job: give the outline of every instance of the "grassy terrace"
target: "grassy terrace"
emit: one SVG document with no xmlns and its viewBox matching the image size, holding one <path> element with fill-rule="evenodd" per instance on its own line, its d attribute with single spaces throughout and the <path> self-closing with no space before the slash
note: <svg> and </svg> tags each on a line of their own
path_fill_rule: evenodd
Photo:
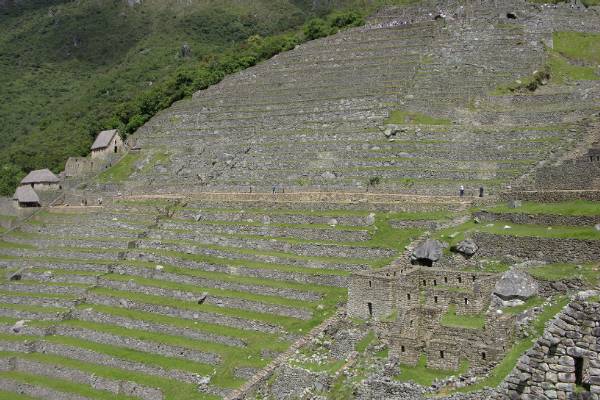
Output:
<svg viewBox="0 0 600 400">
<path fill-rule="evenodd" d="M 555 226 L 528 225 L 524 224 L 520 225 L 505 221 L 497 221 L 490 224 L 476 223 L 471 221 L 460 226 L 442 230 L 436 233 L 436 237 L 444 241 L 449 242 L 451 246 L 456 245 L 470 233 L 479 232 L 501 235 L 508 235 L 520 237 L 534 237 L 564 239 L 600 240 L 600 232 L 591 227 Z"/>
<path fill-rule="evenodd" d="M 137 248 L 132 251 L 160 257 L 164 278 L 156 270 L 157 262 L 115 259 L 116 253 L 125 250 L 108 247 L 110 242 L 124 243 L 133 240 L 144 244 L 157 239 L 137 239 L 137 234 L 145 230 L 160 207 L 176 207 L 178 211 L 190 211 L 194 208 L 173 206 L 173 202 L 147 201 L 143 202 L 121 202 L 117 211 L 93 213 L 40 213 L 34 223 L 44 228 L 43 232 L 14 231 L 0 246 L 0 260 L 25 262 L 32 266 L 26 279 L 0 290 L 0 294 L 23 299 L 23 303 L 1 305 L 11 313 L 0 321 L 9 326 L 18 320 L 18 314 L 39 315 L 40 319 L 27 323 L 33 327 L 61 326 L 92 331 L 149 343 L 168 345 L 218 355 L 220 364 L 211 365 L 88 340 L 75 333 L 42 337 L 2 334 L 0 339 L 5 341 L 40 340 L 84 349 L 115 358 L 123 367 L 109 367 L 53 354 L 0 354 L 66 366 L 116 380 L 130 380 L 152 387 L 159 387 L 168 399 L 214 398 L 189 384 L 129 370 L 124 363 L 133 362 L 166 370 L 177 370 L 211 376 L 210 385 L 219 388 L 236 388 L 245 381 L 235 376 L 235 370 L 241 367 L 262 368 L 278 353 L 285 351 L 294 337 L 304 334 L 330 316 L 346 298 L 346 289 L 318 284 L 304 283 L 296 279 L 302 276 L 315 277 L 321 276 L 344 277 L 350 273 L 337 265 L 381 267 L 388 264 L 392 257 L 374 258 L 360 256 L 361 249 L 386 249 L 398 254 L 412 240 L 422 233 L 421 229 L 394 229 L 389 222 L 393 220 L 448 220 L 453 215 L 445 212 L 421 213 L 377 212 L 373 226 L 354 221 L 352 225 L 331 226 L 324 224 L 233 222 L 214 220 L 196 222 L 192 220 L 163 218 L 162 222 L 184 223 L 186 229 L 165 229 L 170 232 L 193 235 L 204 226 L 242 227 L 255 226 L 262 229 L 260 236 L 246 233 L 202 233 L 211 237 L 240 239 L 236 247 L 176 239 L 176 235 L 159 241 L 175 247 L 171 249 Z M 253 244 L 259 240 L 274 244 L 340 246 L 353 248 L 358 257 L 302 255 L 289 250 L 254 249 Z M 369 210 L 299 210 L 262 208 L 242 211 L 260 215 L 305 216 L 329 218 L 368 217 Z M 71 382 L 67 387 L 57 380 L 51 384 L 48 377 L 36 376 L 29 381 L 35 384 L 71 393 L 85 394 L 91 398 L 104 398 L 104 393 L 86 392 L 87 386 Z M 243 308 L 244 302 L 299 310 L 310 315 L 308 320 Z M 329 230 L 368 233 L 367 240 L 348 242 L 318 239 L 318 234 Z M 57 290 L 86 289 L 89 299 L 81 301 L 79 294 L 36 293 L 36 286 Z M 231 300 L 235 306 L 223 306 L 208 302 L 199 305 L 192 299 L 205 293 L 214 299 Z M 82 219 L 82 226 L 90 226 L 84 237 L 59 233 Z M 154 288 L 193 295 L 189 300 L 150 294 Z M 123 226 L 115 224 L 109 237 L 99 234 L 103 217 L 112 221 L 115 217 Z M 82 319 L 56 320 L 70 310 L 67 306 L 83 312 Z M 277 328 L 278 333 L 266 333 L 244 327 L 245 323 Z M 201 212 L 222 213 L 243 212 L 232 208 L 202 208 Z M 104 273 L 110 265 L 127 267 L 128 274 Z M 178 276 L 202 279 L 207 285 L 183 283 L 177 280 Z M 79 281 L 100 275 L 100 286 L 92 286 Z M 293 235 L 282 237 L 275 236 L 276 229 L 293 229 Z M 319 370 L 336 371 L 341 363 L 322 366 L 311 366 Z M 129 290 L 120 290 L 110 287 L 110 283 L 135 285 Z M 313 296 L 307 301 L 291 296 L 286 291 Z M 190 246 L 200 254 L 189 254 L 176 246 Z M 49 269 L 57 281 L 49 283 L 43 274 Z M 26 379 L 24 374 L 12 372 L 5 377 Z M 138 328 L 122 325 L 123 321 L 137 321 Z M 24 251 L 24 257 L 9 255 L 15 249 Z M 309 230 L 315 239 L 305 239 L 301 233 Z M 47 242 L 48 248 L 37 248 L 37 240 Z M 87 247 L 96 243 L 107 243 L 107 248 Z M 236 323 L 218 322 L 219 315 Z M 161 325 L 169 327 L 168 333 L 158 330 Z M 195 312 L 201 315 L 199 319 L 190 319 Z M 235 287 L 220 289 L 229 282 Z M 227 344 L 226 337 L 238 345 Z M 108 257 L 90 258 L 91 254 Z M 178 329 L 188 333 L 176 335 Z M 272 273 L 283 273 L 280 278 Z"/>
<path fill-rule="evenodd" d="M 577 200 L 575 201 L 570 201 L 554 203 L 523 202 L 521 207 L 515 208 L 511 208 L 506 204 L 498 205 L 488 209 L 488 211 L 498 213 L 512 213 L 535 214 L 563 215 L 568 216 L 600 216 L 600 202 Z"/>
</svg>

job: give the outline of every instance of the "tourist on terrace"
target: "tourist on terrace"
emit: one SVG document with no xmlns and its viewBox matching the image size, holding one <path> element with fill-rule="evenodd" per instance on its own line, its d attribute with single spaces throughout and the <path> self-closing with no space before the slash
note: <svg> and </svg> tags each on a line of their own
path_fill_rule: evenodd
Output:
<svg viewBox="0 0 600 400">
<path fill-rule="evenodd" d="M 461 197 L 463 197 L 465 192 L 464 186 L 462 185 L 461 184 L 459 191 L 460 198 Z"/>
</svg>

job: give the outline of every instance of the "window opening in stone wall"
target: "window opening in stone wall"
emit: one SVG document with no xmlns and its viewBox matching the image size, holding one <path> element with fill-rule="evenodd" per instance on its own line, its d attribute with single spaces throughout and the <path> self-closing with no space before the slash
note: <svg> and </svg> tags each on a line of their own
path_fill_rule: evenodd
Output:
<svg viewBox="0 0 600 400">
<path fill-rule="evenodd" d="M 118 149 L 116 144 L 114 147 L 114 153 L 117 153 L 117 149 Z"/>
<path fill-rule="evenodd" d="M 444 283 L 448 283 L 448 278 L 446 277 L 444 277 Z"/>
<path fill-rule="evenodd" d="M 440 351 L 440 358 L 443 359 L 444 359 L 444 351 Z"/>
<path fill-rule="evenodd" d="M 472 277 L 472 281 L 475 282 L 476 281 L 476 277 L 474 274 Z"/>
<path fill-rule="evenodd" d="M 407 294 L 407 300 L 411 300 L 411 294 L 409 294 L 411 293 Z"/>
<path fill-rule="evenodd" d="M 482 352 L 481 355 L 482 360 L 486 360 L 486 353 L 484 352 Z"/>
<path fill-rule="evenodd" d="M 401 352 L 404 353 L 405 351 L 405 346 L 401 346 Z"/>
<path fill-rule="evenodd" d="M 426 286 L 427 284 L 426 280 L 423 280 L 423 286 Z"/>
<path fill-rule="evenodd" d="M 510 12 L 506 14 L 506 17 L 509 19 L 517 19 L 517 18 L 516 14 Z"/>
<path fill-rule="evenodd" d="M 462 278 L 463 277 L 459 276 L 458 276 L 457 280 L 458 278 L 458 283 L 462 283 Z"/>
<path fill-rule="evenodd" d="M 369 287 L 372 287 L 372 281 L 367 282 L 369 283 Z"/>
<path fill-rule="evenodd" d="M 464 298 L 464 304 L 467 305 L 469 304 L 469 302 L 468 298 Z"/>
<path fill-rule="evenodd" d="M 436 303 L 437 305 L 438 301 L 438 296 L 434 296 L 434 303 Z"/>
<path fill-rule="evenodd" d="M 553 356 L 556 355 L 558 347 L 558 345 L 557 344 L 553 344 L 551 345 L 550 345 L 548 353 L 549 356 Z"/>
<path fill-rule="evenodd" d="M 437 286 L 437 280 L 434 279 L 433 281 L 433 285 L 436 286 Z"/>
<path fill-rule="evenodd" d="M 409 326 L 412 327 L 413 326 L 413 322 L 415 321 L 411 320 L 410 319 Z"/>
<path fill-rule="evenodd" d="M 373 314 L 373 306 L 371 302 L 369 302 L 367 303 L 368 307 L 369 316 L 371 317 Z"/>
</svg>

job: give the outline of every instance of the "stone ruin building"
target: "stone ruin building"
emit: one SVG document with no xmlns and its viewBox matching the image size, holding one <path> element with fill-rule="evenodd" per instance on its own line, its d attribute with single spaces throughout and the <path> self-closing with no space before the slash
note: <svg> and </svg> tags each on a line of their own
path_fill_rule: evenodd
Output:
<svg viewBox="0 0 600 400">
<path fill-rule="evenodd" d="M 510 343 L 514 332 L 514 317 L 508 314 L 487 313 L 483 330 L 444 326 L 440 323 L 443 315 L 449 312 L 457 315 L 474 316 L 486 313 L 496 284 L 502 274 L 478 272 L 468 272 L 443 268 L 419 266 L 392 266 L 376 271 L 359 272 L 352 275 L 349 287 L 348 316 L 376 320 L 377 332 L 390 342 L 390 354 L 396 355 L 402 364 L 416 365 L 421 354 L 426 354 L 428 367 L 446 370 L 458 370 L 461 360 L 467 359 L 472 367 L 484 366 L 501 359 Z"/>
</svg>

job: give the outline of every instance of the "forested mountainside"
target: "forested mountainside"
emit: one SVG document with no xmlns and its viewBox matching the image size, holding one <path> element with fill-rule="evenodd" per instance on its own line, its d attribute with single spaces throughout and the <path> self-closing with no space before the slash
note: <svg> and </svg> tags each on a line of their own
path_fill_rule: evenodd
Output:
<svg viewBox="0 0 600 400">
<path fill-rule="evenodd" d="M 326 0 L 254 0 L 250 1 L 172 0 L 155 0 L 7 1 L 0 1 L 0 145 L 0 193 L 10 195 L 21 176 L 34 169 L 48 167 L 58 173 L 67 157 L 86 154 L 95 134 L 101 129 L 116 127 L 129 134 L 157 111 L 197 90 L 219 81 L 225 75 L 256 63 L 305 40 L 331 33 L 341 26 L 359 24 L 363 17 L 349 9 L 364 12 L 386 1 Z M 411 1 L 395 0 L 387 3 L 406 3 Z"/>
</svg>

